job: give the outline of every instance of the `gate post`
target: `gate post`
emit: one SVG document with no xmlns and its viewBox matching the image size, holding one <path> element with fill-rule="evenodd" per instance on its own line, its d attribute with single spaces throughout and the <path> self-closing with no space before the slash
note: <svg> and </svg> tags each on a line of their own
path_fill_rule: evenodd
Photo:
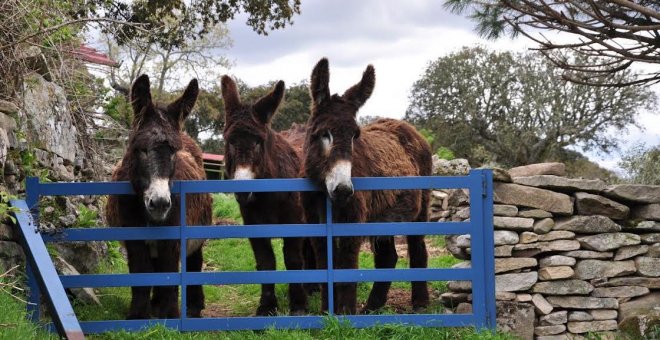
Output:
<svg viewBox="0 0 660 340">
<path fill-rule="evenodd" d="M 470 170 L 469 176 L 470 180 L 470 203 L 471 265 L 473 273 L 472 280 L 473 306 L 475 326 L 479 329 L 495 329 L 495 294 L 494 271 L 494 243 L 493 220 L 492 171 L 485 169 Z"/>
<path fill-rule="evenodd" d="M 495 282 L 494 247 L 493 204 L 493 173 L 491 169 L 481 171 L 482 186 L 483 188 L 481 203 L 483 207 L 482 229 L 484 244 L 484 254 L 485 264 L 484 268 L 485 286 L 486 312 L 486 327 L 493 330 L 496 328 L 496 302 L 495 295 L 496 291 Z"/>
</svg>

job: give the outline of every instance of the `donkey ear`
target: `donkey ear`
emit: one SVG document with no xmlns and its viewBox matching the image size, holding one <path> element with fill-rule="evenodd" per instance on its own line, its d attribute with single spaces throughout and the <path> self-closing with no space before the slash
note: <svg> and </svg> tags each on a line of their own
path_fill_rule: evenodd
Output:
<svg viewBox="0 0 660 340">
<path fill-rule="evenodd" d="M 175 101 L 168 105 L 168 113 L 170 117 L 174 122 L 178 122 L 179 126 L 183 126 L 183 122 L 188 116 L 191 112 L 196 102 L 197 98 L 199 94 L 199 88 L 197 79 L 192 79 L 182 95 Z"/>
<path fill-rule="evenodd" d="M 254 110 L 256 114 L 256 117 L 261 123 L 266 124 L 270 123 L 273 116 L 281 102 L 284 96 L 285 90 L 285 85 L 284 81 L 280 80 L 270 92 L 258 100 L 254 105 Z"/>
<path fill-rule="evenodd" d="M 237 86 L 233 79 L 227 75 L 224 75 L 221 80 L 221 89 L 225 108 L 226 114 L 230 111 L 234 110 L 239 107 L 241 102 Z"/>
<path fill-rule="evenodd" d="M 136 122 L 140 121 L 143 111 L 147 106 L 151 104 L 152 100 L 150 90 L 150 83 L 149 78 L 145 73 L 135 80 L 132 86 L 130 93 L 130 98 L 134 113 L 134 121 Z"/>
<path fill-rule="evenodd" d="M 330 99 L 329 80 L 329 63 L 327 58 L 322 58 L 316 65 L 313 70 L 311 76 L 310 93 L 312 98 L 315 105 L 319 105 L 325 101 Z"/>
<path fill-rule="evenodd" d="M 359 108 L 368 100 L 372 93 L 375 85 L 375 71 L 373 65 L 368 65 L 366 69 L 363 73 L 361 81 L 357 84 L 348 89 L 343 95 L 343 98 L 355 104 Z"/>
</svg>

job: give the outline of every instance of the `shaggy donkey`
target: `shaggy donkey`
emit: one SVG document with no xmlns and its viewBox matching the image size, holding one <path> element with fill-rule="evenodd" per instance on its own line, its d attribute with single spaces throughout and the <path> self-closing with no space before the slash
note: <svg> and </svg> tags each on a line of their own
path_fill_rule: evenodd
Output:
<svg viewBox="0 0 660 340">
<path fill-rule="evenodd" d="M 351 177 L 430 176 L 432 169 L 431 150 L 424 138 L 408 123 L 391 119 L 382 119 L 361 128 L 356 121 L 357 111 L 371 95 L 375 82 L 374 68 L 370 65 L 365 70 L 360 82 L 347 90 L 343 95 L 331 94 L 329 88 L 329 71 L 328 60 L 324 58 L 319 61 L 312 72 L 310 90 L 313 101 L 311 116 L 308 122 L 304 150 L 304 175 L 318 184 L 325 192 L 304 193 L 303 200 L 307 223 L 324 223 L 324 204 L 326 195 L 333 200 L 333 222 L 377 222 L 428 221 L 429 190 L 365 191 L 354 193 Z M 334 241 L 334 267 L 340 269 L 355 269 L 358 265 L 358 254 L 363 237 L 336 237 Z M 376 268 L 394 268 L 398 259 L 393 236 L 371 238 Z M 337 313 L 356 313 L 356 283 L 337 283 L 334 303 Z M 423 236 L 407 236 L 411 268 L 427 268 L 428 256 Z M 376 311 L 385 304 L 391 282 L 375 282 L 363 312 Z M 412 307 L 417 311 L 427 306 L 429 298 L 426 282 L 412 282 Z M 318 268 L 327 268 L 325 239 L 314 239 Z M 323 291 L 323 311 L 328 307 L 327 284 Z"/>
<path fill-rule="evenodd" d="M 222 92 L 226 113 L 224 134 L 225 146 L 226 178 L 245 180 L 259 178 L 297 178 L 300 172 L 300 159 L 298 154 L 285 138 L 271 128 L 270 123 L 284 95 L 284 82 L 278 81 L 273 90 L 252 104 L 242 103 L 235 82 L 228 76 L 223 76 L 222 81 Z M 299 192 L 274 192 L 272 193 L 237 193 L 236 198 L 239 203 L 242 217 L 245 225 L 258 224 L 302 224 L 304 218 Z M 256 261 L 257 270 L 275 270 L 277 266 L 270 238 L 249 238 Z M 301 270 L 305 266 L 302 252 L 304 238 L 284 238 L 283 252 L 287 270 Z M 307 313 L 307 296 L 301 283 L 289 283 L 290 315 L 300 315 Z M 257 315 L 271 315 L 276 313 L 278 305 L 273 284 L 263 284 Z"/>
<path fill-rule="evenodd" d="M 192 80 L 181 97 L 168 105 L 160 105 L 152 101 L 148 75 L 142 75 L 134 82 L 130 94 L 134 115 L 134 119 L 126 152 L 123 158 L 117 165 L 112 175 L 112 181 L 130 181 L 136 194 L 109 196 L 106 208 L 106 217 L 110 226 L 123 227 L 150 226 L 178 226 L 180 221 L 178 196 L 170 193 L 171 182 L 177 180 L 202 180 L 206 178 L 202 163 L 202 152 L 192 138 L 182 131 L 183 123 L 192 110 L 199 92 L 197 80 Z M 129 273 L 166 272 L 175 272 L 179 270 L 180 249 L 179 242 L 175 240 L 144 241 L 138 240 L 123 241 L 128 257 Z M 156 286 L 152 287 L 133 287 L 128 319 L 175 318 L 179 318 L 178 297 L 178 286 Z M 191 194 L 186 197 L 186 216 L 188 225 L 210 225 L 212 221 L 212 202 L 209 194 Z M 205 240 L 189 240 L 187 244 L 187 271 L 198 272 L 202 269 L 202 246 Z M 187 286 L 187 314 L 192 317 L 199 317 L 204 305 L 202 286 Z"/>
</svg>

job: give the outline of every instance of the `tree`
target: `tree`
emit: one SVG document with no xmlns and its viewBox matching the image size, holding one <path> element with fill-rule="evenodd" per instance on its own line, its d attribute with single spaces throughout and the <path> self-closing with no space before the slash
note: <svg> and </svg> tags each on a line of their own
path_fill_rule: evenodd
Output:
<svg viewBox="0 0 660 340">
<path fill-rule="evenodd" d="M 632 146 L 631 148 L 627 150 L 618 165 L 621 168 L 626 172 L 626 177 L 630 182 L 638 184 L 656 185 L 660 185 L 660 144 L 653 147 L 647 147 L 645 144 L 641 143 Z"/>
<path fill-rule="evenodd" d="M 533 163 L 550 158 L 563 148 L 573 146 L 608 152 L 618 146 L 618 140 L 607 133 L 607 128 L 624 129 L 632 125 L 638 126 L 635 120 L 640 110 L 651 107 L 657 102 L 654 93 L 648 89 L 633 87 L 594 87 L 565 82 L 560 79 L 559 72 L 553 65 L 534 53 L 491 52 L 480 48 L 467 48 L 431 62 L 423 75 L 412 87 L 409 107 L 404 118 L 420 128 L 425 128 L 433 132 L 435 149 L 441 146 L 449 147 L 458 157 L 468 158 L 473 163 L 486 163 L 492 161 L 511 166 Z M 630 71 L 626 71 L 626 80 L 635 77 Z"/>
<path fill-rule="evenodd" d="M 660 82 L 660 68 L 634 78 L 620 76 L 634 64 L 647 64 L 647 67 L 660 64 L 660 2 L 655 0 L 459 0 L 445 0 L 445 6 L 453 12 L 466 14 L 477 23 L 477 30 L 480 35 L 493 39 L 506 34 L 513 36 L 521 34 L 531 39 L 538 44 L 538 49 L 553 63 L 567 71 L 562 77 L 577 83 L 601 86 L 627 86 L 637 84 L 652 84 Z M 571 42 L 562 42 L 558 36 L 547 37 L 542 31 L 570 33 L 575 39 Z M 566 59 L 566 53 L 553 53 L 553 51 L 574 51 L 587 58 Z M 603 74 L 609 75 L 606 82 L 602 81 Z"/>
<path fill-rule="evenodd" d="M 303 124 L 308 120 L 311 101 L 309 94 L 308 85 L 305 80 L 288 87 L 285 92 L 285 96 L 284 100 L 280 105 L 276 114 L 271 124 L 273 129 L 277 131 L 281 131 L 289 129 L 293 123 L 298 123 Z M 243 101 L 247 102 L 257 100 L 272 90 L 275 82 L 271 82 L 267 84 L 254 87 L 250 87 L 239 80 L 238 85 Z"/>
<path fill-rule="evenodd" d="M 156 99 L 163 102 L 174 100 L 178 94 L 179 88 L 192 78 L 198 78 L 203 86 L 194 109 L 185 123 L 186 130 L 195 140 L 218 130 L 218 118 L 221 114 L 221 106 L 218 94 L 220 89 L 207 84 L 217 84 L 218 80 L 231 64 L 222 53 L 231 45 L 228 31 L 224 25 L 220 24 L 209 29 L 209 33 L 202 38 L 195 40 L 190 39 L 179 44 L 164 42 L 157 44 L 148 36 L 137 38 L 122 45 L 116 45 L 109 36 L 106 36 L 110 58 L 120 62 L 120 68 L 112 70 L 110 84 L 119 94 L 109 99 L 105 112 L 124 128 L 125 136 L 132 122 L 132 112 L 126 98 L 131 83 L 143 73 L 154 75 L 156 87 L 153 92 Z"/>
<path fill-rule="evenodd" d="M 109 57 L 121 63 L 117 71 L 113 69 L 111 75 L 111 86 L 122 93 L 127 94 L 131 83 L 139 76 L 144 73 L 152 74 L 155 79 L 156 88 L 154 94 L 157 98 L 161 96 L 166 85 L 173 86 L 182 86 L 187 80 L 179 81 L 182 75 L 198 78 L 202 84 L 215 83 L 219 77 L 229 68 L 230 63 L 222 52 L 232 45 L 228 30 L 224 25 L 220 24 L 209 29 L 208 34 L 201 39 L 191 39 L 181 42 L 170 41 L 156 44 L 150 36 L 138 38 L 119 46 L 113 43 L 110 36 L 106 36 Z"/>
</svg>

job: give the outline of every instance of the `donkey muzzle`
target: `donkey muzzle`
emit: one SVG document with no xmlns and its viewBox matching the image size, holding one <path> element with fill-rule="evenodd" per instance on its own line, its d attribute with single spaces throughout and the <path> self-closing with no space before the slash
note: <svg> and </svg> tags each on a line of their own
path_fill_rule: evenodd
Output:
<svg viewBox="0 0 660 340">
<path fill-rule="evenodd" d="M 352 185 L 350 182 L 346 184 L 339 184 L 333 191 L 330 195 L 331 199 L 335 202 L 340 203 L 346 202 L 354 193 L 354 190 Z"/>
<path fill-rule="evenodd" d="M 171 206 L 171 201 L 170 197 L 166 196 L 155 196 L 157 197 L 148 198 L 146 204 L 147 210 L 152 220 L 160 222 L 165 220 L 170 210 Z"/>
<path fill-rule="evenodd" d="M 165 178 L 154 178 L 151 182 L 144 194 L 144 203 L 151 220 L 155 222 L 161 222 L 166 219 L 172 205 L 169 186 L 169 179 Z"/>
</svg>

